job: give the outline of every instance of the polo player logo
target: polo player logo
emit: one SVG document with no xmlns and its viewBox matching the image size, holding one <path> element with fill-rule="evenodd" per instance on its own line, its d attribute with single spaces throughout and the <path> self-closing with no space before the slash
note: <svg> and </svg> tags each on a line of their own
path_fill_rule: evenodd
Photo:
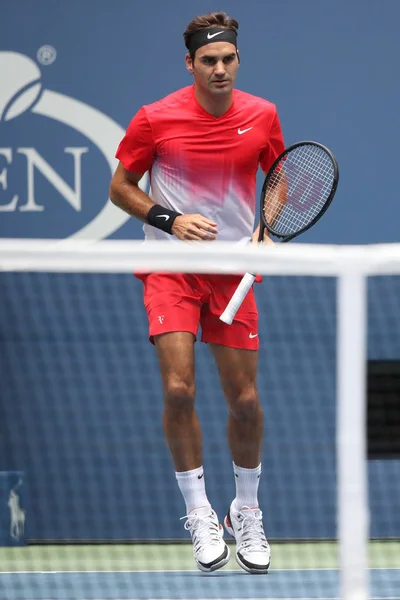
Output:
<svg viewBox="0 0 400 600">
<path fill-rule="evenodd" d="M 8 506 L 10 510 L 10 534 L 11 538 L 18 541 L 22 538 L 24 534 L 25 522 L 26 511 L 21 508 L 20 503 L 20 498 L 17 492 L 18 487 L 22 485 L 21 479 L 16 486 L 10 491 L 8 502 Z"/>
</svg>

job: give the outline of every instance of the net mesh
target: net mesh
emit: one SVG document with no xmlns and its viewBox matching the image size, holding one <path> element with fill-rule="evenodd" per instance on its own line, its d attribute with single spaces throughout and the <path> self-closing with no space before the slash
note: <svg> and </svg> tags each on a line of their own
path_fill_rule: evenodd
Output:
<svg viewBox="0 0 400 600">
<path fill-rule="evenodd" d="M 12 264 L 0 246 L 0 298 L 1 364 L 0 441 L 1 521 L 0 540 L 0 597 L 8 600 L 183 598 L 342 598 L 340 579 L 344 567 L 338 560 L 337 420 L 337 352 L 338 342 L 337 267 L 332 267 L 342 249 L 329 249 L 330 260 L 322 265 L 315 261 L 324 255 L 324 248 L 310 248 L 314 263 L 297 244 L 297 258 L 289 245 L 264 259 L 263 250 L 240 249 L 249 262 L 242 266 L 238 250 L 214 251 L 213 262 L 216 272 L 234 272 L 238 269 L 260 271 L 259 256 L 264 262 L 264 282 L 255 288 L 260 317 L 259 389 L 265 416 L 262 475 L 259 494 L 266 532 L 273 550 L 270 576 L 249 576 L 236 565 L 233 556 L 226 568 L 208 576 L 196 570 L 188 535 L 180 518 L 186 513 L 162 430 L 162 389 L 154 347 L 149 344 L 141 282 L 129 272 L 151 258 L 152 250 L 132 244 L 128 253 L 100 243 L 101 253 L 68 247 L 69 265 L 63 249 L 46 250 L 44 262 L 34 250 L 13 250 Z M 358 598 L 399 598 L 400 582 L 400 463 L 398 455 L 390 453 L 368 460 L 370 532 L 369 593 Z M 227 410 L 214 364 L 207 345 L 196 343 L 196 408 L 203 431 L 204 462 L 207 493 L 221 521 L 234 496 L 235 484 L 226 439 Z M 368 362 L 399 361 L 400 318 L 398 314 L 399 276 L 370 277 L 368 289 Z M 206 263 L 204 248 L 181 254 L 171 270 L 192 271 L 198 258 Z M 168 269 L 168 253 L 158 251 L 158 262 L 163 255 L 163 271 Z M 289 254 L 293 273 L 288 275 Z M 286 259 L 282 268 L 278 254 Z"/>
</svg>

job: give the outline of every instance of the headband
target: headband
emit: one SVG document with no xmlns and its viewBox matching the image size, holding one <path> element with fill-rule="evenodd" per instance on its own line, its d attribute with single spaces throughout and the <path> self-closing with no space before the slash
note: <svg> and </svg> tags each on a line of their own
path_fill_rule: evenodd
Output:
<svg viewBox="0 0 400 600">
<path fill-rule="evenodd" d="M 191 56 L 201 47 L 208 44 L 220 41 L 223 41 L 231 43 L 237 48 L 237 32 L 232 29 L 219 28 L 215 26 L 213 27 L 200 29 L 191 36 L 188 49 Z"/>
</svg>

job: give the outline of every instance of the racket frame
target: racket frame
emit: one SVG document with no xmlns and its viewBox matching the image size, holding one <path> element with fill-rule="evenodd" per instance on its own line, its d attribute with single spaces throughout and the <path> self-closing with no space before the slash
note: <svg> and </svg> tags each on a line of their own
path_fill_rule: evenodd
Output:
<svg viewBox="0 0 400 600">
<path fill-rule="evenodd" d="M 258 241 L 262 242 L 264 238 L 264 234 L 265 230 L 275 237 L 279 238 L 283 242 L 288 242 L 308 230 L 321 218 L 328 208 L 332 201 L 335 195 L 339 181 L 339 169 L 337 161 L 331 150 L 318 142 L 312 141 L 300 141 L 288 147 L 279 155 L 270 168 L 265 178 L 260 195 L 260 225 Z M 323 207 L 311 221 L 306 225 L 293 234 L 280 234 L 274 231 L 266 222 L 264 209 L 265 205 L 265 194 L 270 180 L 276 167 L 283 159 L 287 155 L 292 151 L 297 148 L 305 145 L 317 147 L 325 151 L 332 161 L 334 171 L 333 184 L 329 195 Z"/>
</svg>

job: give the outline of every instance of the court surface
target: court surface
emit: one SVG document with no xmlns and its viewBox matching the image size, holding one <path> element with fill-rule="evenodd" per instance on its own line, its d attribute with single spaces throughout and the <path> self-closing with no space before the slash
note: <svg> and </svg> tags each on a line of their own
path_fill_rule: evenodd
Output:
<svg viewBox="0 0 400 600">
<path fill-rule="evenodd" d="M 225 568 L 210 574 L 202 573 L 195 568 L 190 545 L 182 545 L 32 546 L 21 548 L 0 548 L 0 600 L 169 600 L 262 599 L 334 599 L 340 597 L 336 554 L 337 550 L 336 543 L 313 543 L 279 543 L 273 545 L 273 561 L 269 575 L 248 575 L 235 564 L 233 547 L 231 560 Z M 370 544 L 370 564 L 371 598 L 400 600 L 400 542 L 375 542 Z"/>
</svg>

